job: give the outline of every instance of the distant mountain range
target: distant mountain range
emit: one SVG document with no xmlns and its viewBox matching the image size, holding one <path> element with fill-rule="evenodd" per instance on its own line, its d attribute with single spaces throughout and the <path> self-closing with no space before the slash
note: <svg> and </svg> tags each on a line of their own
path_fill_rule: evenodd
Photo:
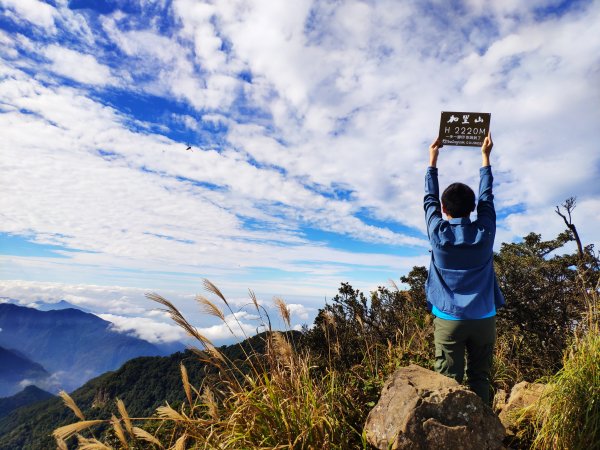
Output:
<svg viewBox="0 0 600 450">
<path fill-rule="evenodd" d="M 70 303 L 64 300 L 59 300 L 61 301 L 55 303 L 39 302 L 35 302 L 35 309 L 43 311 L 69 309 L 71 308 L 80 310 L 84 312 L 91 312 L 84 308 Z"/>
<path fill-rule="evenodd" d="M 32 308 L 43 311 L 56 310 L 72 308 L 74 309 L 78 309 L 85 312 L 91 312 L 84 308 L 70 303 L 63 299 L 57 302 L 50 303 L 52 302 L 35 301 L 27 305 L 26 307 Z M 19 306 L 23 306 L 19 300 L 11 297 L 0 296 L 0 304 L 13 304 Z"/>
<path fill-rule="evenodd" d="M 58 309 L 44 311 L 3 302 L 0 306 L 0 346 L 5 350 L 0 355 L 7 363 L 0 366 L 0 376 L 13 381 L 2 385 L 6 388 L 0 391 L 0 396 L 11 395 L 18 391 L 23 384 L 35 384 L 54 393 L 61 389 L 70 391 L 80 386 L 86 381 L 102 373 L 116 369 L 129 359 L 141 356 L 165 355 L 177 349 L 182 349 L 182 345 L 160 347 L 144 340 L 114 331 L 111 323 L 92 314 L 74 308 Z M 57 306 L 67 306 L 66 302 Z"/>
</svg>

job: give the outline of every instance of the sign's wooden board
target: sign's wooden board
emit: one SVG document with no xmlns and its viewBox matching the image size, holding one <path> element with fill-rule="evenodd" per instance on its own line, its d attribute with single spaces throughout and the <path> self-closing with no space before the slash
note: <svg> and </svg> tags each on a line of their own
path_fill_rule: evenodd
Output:
<svg viewBox="0 0 600 450">
<path fill-rule="evenodd" d="M 443 111 L 441 115 L 439 137 L 442 145 L 461 146 L 481 146 L 485 137 L 489 133 L 491 114 L 489 113 L 459 112 L 447 112 Z"/>
</svg>

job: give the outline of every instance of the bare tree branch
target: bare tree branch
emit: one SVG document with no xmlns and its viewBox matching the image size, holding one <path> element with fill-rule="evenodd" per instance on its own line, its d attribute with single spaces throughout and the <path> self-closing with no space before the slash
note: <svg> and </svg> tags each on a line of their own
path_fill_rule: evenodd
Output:
<svg viewBox="0 0 600 450">
<path fill-rule="evenodd" d="M 578 255 L 581 260 L 584 256 L 583 247 L 575 225 L 572 222 L 572 212 L 576 206 L 576 197 L 570 197 L 565 200 L 565 202 L 561 205 L 566 212 L 566 215 L 562 213 L 559 206 L 556 206 L 555 212 L 561 217 L 570 231 L 572 232 L 576 242 L 578 250 Z"/>
</svg>

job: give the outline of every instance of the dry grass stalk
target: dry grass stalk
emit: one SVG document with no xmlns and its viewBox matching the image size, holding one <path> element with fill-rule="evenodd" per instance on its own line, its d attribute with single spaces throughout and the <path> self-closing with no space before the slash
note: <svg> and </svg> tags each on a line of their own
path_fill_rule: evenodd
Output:
<svg viewBox="0 0 600 450">
<path fill-rule="evenodd" d="M 101 442 L 96 439 L 88 439 L 78 435 L 78 450 L 113 450 L 113 448 Z"/>
<path fill-rule="evenodd" d="M 211 282 L 207 279 L 203 279 L 203 284 L 206 290 L 216 295 L 229 307 L 229 303 L 227 301 L 225 297 L 219 289 Z"/>
<path fill-rule="evenodd" d="M 206 350 L 201 350 L 193 346 L 188 346 L 188 349 L 198 356 L 201 362 L 212 365 L 218 369 L 222 379 L 241 388 L 240 382 L 236 377 L 232 375 L 232 371 L 230 369 L 230 363 L 211 343 L 209 346 L 205 346 Z"/>
<path fill-rule="evenodd" d="M 58 450 L 68 450 L 68 447 L 65 441 L 55 436 L 55 438 Z"/>
<path fill-rule="evenodd" d="M 600 325 L 600 277 L 597 281 L 595 286 L 588 287 L 588 280 L 586 274 L 579 273 L 579 276 L 581 285 L 583 286 L 583 297 L 586 304 L 586 310 L 587 326 L 589 330 Z"/>
<path fill-rule="evenodd" d="M 329 311 L 325 311 L 323 314 L 326 323 L 330 325 L 334 328 L 336 328 L 336 323 L 334 315 Z"/>
<path fill-rule="evenodd" d="M 190 346 L 187 348 L 199 356 L 203 362 L 209 363 L 218 367 L 222 369 L 221 363 L 226 363 L 225 357 L 209 342 L 204 343 L 205 350 L 201 350 L 196 347 Z M 212 359 L 206 357 L 208 356 L 212 357 Z"/>
<path fill-rule="evenodd" d="M 131 420 L 128 413 L 122 400 L 118 399 L 116 401 L 119 412 L 120 413 L 123 420 L 126 428 L 130 435 L 133 436 L 133 429 L 132 425 Z"/>
<path fill-rule="evenodd" d="M 222 311 L 213 303 L 205 297 L 200 295 L 196 295 L 196 300 L 200 305 L 201 311 L 206 314 L 211 315 L 218 318 L 224 322 L 225 322 L 225 317 Z"/>
<path fill-rule="evenodd" d="M 207 279 L 204 279 L 203 282 L 205 289 L 219 297 L 224 303 L 227 307 L 232 316 L 243 335 L 246 339 L 249 337 L 237 317 L 237 315 L 232 308 L 221 291 L 211 282 Z M 230 325 L 223 315 L 219 316 L 230 332 L 234 336 L 236 336 Z M 214 313 L 211 311 L 206 311 L 210 314 Z"/>
<path fill-rule="evenodd" d="M 74 401 L 69 395 L 69 394 L 64 391 L 59 391 L 59 395 L 63 400 L 66 406 L 73 411 L 76 416 L 81 420 L 85 420 L 85 418 L 83 414 Z"/>
<path fill-rule="evenodd" d="M 294 352 L 290 344 L 283 334 L 279 332 L 275 332 L 273 335 L 273 348 L 278 361 L 283 361 L 287 366 L 292 364 Z"/>
<path fill-rule="evenodd" d="M 190 408 L 193 408 L 193 405 L 191 393 L 191 384 L 190 386 L 187 370 L 183 363 L 181 363 L 180 366 L 182 381 L 184 389 Z"/>
<path fill-rule="evenodd" d="M 207 407 L 207 411 L 210 418 L 214 420 L 218 420 L 218 406 L 214 395 L 211 389 L 207 387 L 205 387 L 201 396 L 201 402 Z"/>
<path fill-rule="evenodd" d="M 60 440 L 65 440 L 74 434 L 79 432 L 90 427 L 104 422 L 103 420 L 90 420 L 86 421 L 84 420 L 71 424 L 60 427 L 54 430 L 53 435 L 56 438 Z"/>
<path fill-rule="evenodd" d="M 256 310 L 260 313 L 259 308 L 259 306 L 257 298 L 255 294 L 252 290 L 249 290 L 249 295 L 251 300 L 254 305 Z"/>
<path fill-rule="evenodd" d="M 142 429 L 137 427 L 133 427 L 133 432 L 136 438 L 152 443 L 159 446 L 160 448 L 164 448 L 164 447 L 160 441 L 154 436 L 146 431 Z"/>
<path fill-rule="evenodd" d="M 112 415 L 111 419 L 111 423 L 112 425 L 116 435 L 121 443 L 126 449 L 129 448 L 125 434 L 119 419 L 113 415 Z"/>
<path fill-rule="evenodd" d="M 365 329 L 363 320 L 362 319 L 359 314 L 356 314 L 355 317 L 356 320 L 359 324 L 361 328 L 362 329 L 364 330 Z"/>
<path fill-rule="evenodd" d="M 341 355 L 342 351 L 341 345 L 338 339 L 336 337 L 336 341 L 331 344 L 330 344 L 333 348 L 334 353 L 339 356 Z"/>
<path fill-rule="evenodd" d="M 185 444 L 187 439 L 187 435 L 185 433 L 180 437 L 178 438 L 175 444 L 172 448 L 174 450 L 185 450 Z"/>
<path fill-rule="evenodd" d="M 278 309 L 281 316 L 288 328 L 291 326 L 290 313 L 290 311 L 284 300 L 279 297 L 275 297 L 274 302 Z"/>
<path fill-rule="evenodd" d="M 175 323 L 185 330 L 187 334 L 200 342 L 207 347 L 212 345 L 209 339 L 200 334 L 195 327 L 194 327 L 186 320 L 178 309 L 169 301 L 160 295 L 153 293 L 147 293 L 146 297 L 151 300 L 161 304 L 167 308 L 162 310 L 167 312 Z"/>
<path fill-rule="evenodd" d="M 214 365 L 222 372 L 229 381 L 234 381 L 226 369 L 230 367 L 230 363 L 214 346 L 211 341 L 198 332 L 197 329 L 188 322 L 181 313 L 170 301 L 159 295 L 154 293 L 147 293 L 145 297 L 166 307 L 163 311 L 167 312 L 173 321 L 186 331 L 188 335 L 200 342 L 208 355 L 213 358 L 207 358 L 203 352 L 191 346 L 190 350 L 199 355 L 204 362 Z M 206 312 L 212 315 L 219 317 L 228 328 L 231 333 L 235 335 L 229 326 L 223 314 L 212 302 L 201 296 L 195 297 L 201 304 Z M 232 313 L 241 330 L 245 334 L 244 329 L 231 309 L 224 296 L 219 289 L 208 280 L 204 279 L 204 284 L 206 289 L 218 296 L 227 306 Z M 242 350 L 248 359 L 248 356 L 242 346 Z"/>
<path fill-rule="evenodd" d="M 172 420 L 179 421 L 185 421 L 188 419 L 176 411 L 167 403 L 166 406 L 157 407 L 156 411 L 159 417 Z"/>
</svg>

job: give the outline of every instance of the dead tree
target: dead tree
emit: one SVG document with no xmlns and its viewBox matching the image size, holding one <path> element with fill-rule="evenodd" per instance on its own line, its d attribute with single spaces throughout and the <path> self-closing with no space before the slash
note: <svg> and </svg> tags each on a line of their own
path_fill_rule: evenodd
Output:
<svg viewBox="0 0 600 450">
<path fill-rule="evenodd" d="M 572 222 L 571 212 L 575 209 L 576 205 L 576 197 L 570 197 L 561 205 L 566 212 L 566 215 L 562 213 L 559 206 L 557 206 L 555 211 L 564 221 L 569 230 L 571 231 L 576 242 L 578 251 L 578 255 L 580 259 L 584 259 L 584 252 L 582 244 L 575 225 Z"/>
</svg>

